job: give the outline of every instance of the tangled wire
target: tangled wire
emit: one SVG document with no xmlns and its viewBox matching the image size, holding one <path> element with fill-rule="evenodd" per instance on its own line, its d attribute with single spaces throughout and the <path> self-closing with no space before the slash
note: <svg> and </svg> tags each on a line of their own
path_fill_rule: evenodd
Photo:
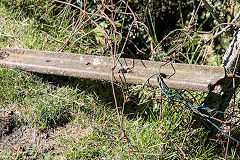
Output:
<svg viewBox="0 0 240 160">
<path fill-rule="evenodd" d="M 240 144 L 240 141 L 236 139 L 229 135 L 221 129 L 214 123 L 210 120 L 210 117 L 213 118 L 220 114 L 226 115 L 232 117 L 234 117 L 240 119 L 240 117 L 220 111 L 216 109 L 212 109 L 207 107 L 194 105 L 189 100 L 185 98 L 180 94 L 184 93 L 182 92 L 173 93 L 164 82 L 160 74 L 158 72 L 157 77 L 157 82 L 160 89 L 163 94 L 172 99 L 174 99 L 178 100 L 183 101 L 193 110 L 197 113 L 203 118 L 207 121 L 218 130 L 224 134 L 226 136 L 232 140 Z M 206 111 L 209 115 L 202 113 L 202 111 Z M 211 113 L 212 115 L 209 114 Z"/>
</svg>

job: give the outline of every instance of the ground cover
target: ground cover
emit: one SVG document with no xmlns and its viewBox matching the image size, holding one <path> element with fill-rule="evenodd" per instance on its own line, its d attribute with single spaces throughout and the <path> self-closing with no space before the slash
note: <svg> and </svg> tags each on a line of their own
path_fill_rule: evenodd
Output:
<svg viewBox="0 0 240 160">
<path fill-rule="evenodd" d="M 134 90 L 129 94 L 131 101 L 127 102 L 123 119 L 123 127 L 127 136 L 123 136 L 119 123 L 112 94 L 111 84 L 106 82 L 93 81 L 28 73 L 23 71 L 1 67 L 0 70 L 0 143 L 0 159 L 129 159 L 170 159 L 223 159 L 225 155 L 223 147 L 227 140 L 219 134 L 212 133 L 205 121 L 201 119 L 182 103 L 171 101 L 165 97 L 162 97 L 163 104 L 156 100 L 142 103 L 152 98 L 160 97 L 161 93 L 159 89 L 153 92 L 147 89 Z M 59 39 L 65 35 L 64 27 L 56 34 L 56 27 L 49 24 L 59 24 L 58 20 L 49 18 L 48 22 L 44 21 L 42 22 L 33 18 L 38 14 L 29 16 L 24 13 L 21 8 L 13 10 L 7 8 L 0 3 L 0 34 L 5 35 L 0 37 L 0 48 L 7 47 L 16 47 L 23 48 L 27 46 L 32 49 L 49 50 L 57 50 L 62 44 L 51 39 L 44 33 L 40 31 L 42 26 L 51 33 L 57 35 Z M 235 159 L 239 158 L 236 145 L 233 142 L 230 148 L 229 158 Z M 196 103 L 201 103 L 204 97 L 203 93 L 195 92 L 190 93 L 196 98 Z M 116 86 L 117 96 L 118 101 L 122 102 L 121 88 Z M 65 51 L 70 52 L 83 52 L 83 50 L 78 50 L 68 46 Z M 132 89 L 140 86 L 128 86 Z"/>
</svg>

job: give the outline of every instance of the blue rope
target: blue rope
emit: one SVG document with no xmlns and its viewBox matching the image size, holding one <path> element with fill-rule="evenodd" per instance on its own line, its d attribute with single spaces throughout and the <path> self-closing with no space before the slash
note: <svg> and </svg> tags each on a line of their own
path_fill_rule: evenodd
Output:
<svg viewBox="0 0 240 160">
<path fill-rule="evenodd" d="M 168 97 L 174 99 L 178 100 L 185 101 L 188 106 L 198 113 L 201 117 L 205 118 L 208 122 L 218 130 L 224 134 L 226 136 L 232 140 L 240 144 L 240 141 L 232 137 L 225 132 L 221 129 L 206 116 L 202 114 L 199 110 L 200 109 L 207 111 L 209 113 L 213 113 L 213 116 L 210 117 L 214 117 L 218 114 L 224 114 L 232 117 L 239 118 L 240 120 L 240 117 L 239 116 L 235 116 L 231 114 L 226 113 L 215 109 L 208 108 L 208 107 L 193 105 L 189 100 L 182 97 L 181 94 L 182 92 L 172 93 L 172 92 L 163 81 L 160 75 L 161 74 L 157 74 L 157 83 L 162 93 Z"/>
</svg>

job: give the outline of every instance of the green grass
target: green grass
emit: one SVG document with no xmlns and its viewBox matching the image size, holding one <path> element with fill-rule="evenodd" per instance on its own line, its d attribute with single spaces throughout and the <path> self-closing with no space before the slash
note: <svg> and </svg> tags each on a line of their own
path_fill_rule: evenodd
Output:
<svg viewBox="0 0 240 160">
<path fill-rule="evenodd" d="M 116 112 L 111 101 L 106 103 L 104 98 L 99 99 L 98 94 L 108 89 L 105 87 L 103 91 L 94 89 L 104 87 L 100 85 L 110 85 L 97 82 L 78 81 L 78 86 L 71 84 L 72 80 L 60 87 L 44 81 L 37 76 L 17 70 L 2 68 L 0 70 L 0 103 L 7 110 L 17 110 L 20 114 L 23 122 L 36 128 L 36 130 L 45 130 L 51 127 L 57 126 L 64 120 L 68 123 L 74 120 L 86 127 L 92 127 L 92 132 L 88 137 L 81 136 L 76 139 L 72 139 L 61 137 L 58 145 L 63 148 L 69 146 L 64 151 L 63 157 L 67 157 L 70 159 L 84 159 L 101 158 L 106 157 L 110 158 L 118 156 L 124 159 L 128 157 L 127 150 L 127 144 L 110 141 L 120 139 L 121 132 Z M 130 151 L 131 156 L 144 158 L 153 158 L 157 156 L 138 155 L 136 151 L 143 153 L 158 153 L 162 152 L 161 159 L 183 159 L 182 155 L 174 146 L 175 143 L 180 146 L 186 134 L 188 134 L 187 138 L 182 148 L 188 157 L 201 159 L 214 156 L 213 152 L 215 147 L 214 143 L 207 143 L 206 135 L 209 133 L 203 128 L 187 128 L 192 119 L 192 115 L 179 104 L 164 103 L 162 107 L 162 113 L 160 122 L 158 116 L 159 110 L 154 112 L 151 105 L 147 103 L 146 105 L 139 106 L 135 106 L 136 108 L 141 107 L 138 112 L 130 113 L 124 115 L 123 125 L 130 144 L 131 144 Z M 86 85 L 94 87 L 89 90 L 82 90 Z M 19 156 L 17 151 L 11 154 L 11 156 Z M 171 137 L 175 141 L 173 145 L 169 138 Z M 130 116 L 133 115 L 140 114 L 137 116 Z"/>
<path fill-rule="evenodd" d="M 76 13 L 69 12 L 67 7 L 61 14 L 55 15 L 55 12 L 58 12 L 58 7 L 54 8 L 45 14 L 45 11 L 47 7 L 47 1 L 42 0 L 32 1 L 20 1 L 16 5 L 16 1 L 6 1 L 4 0 L 0 2 L 1 6 L 0 11 L 0 34 L 9 35 L 16 37 L 25 44 L 25 45 L 13 38 L 7 37 L 0 37 L 0 46 L 1 48 L 9 46 L 19 48 L 26 48 L 26 46 L 32 49 L 47 50 L 51 50 L 55 51 L 61 48 L 63 43 L 53 40 L 50 36 L 54 37 L 54 38 L 64 42 L 70 37 L 72 29 L 74 28 L 74 24 L 77 20 Z M 96 40 L 102 37 L 102 35 L 97 34 L 97 28 L 92 27 L 89 23 L 83 26 L 84 29 L 77 32 L 73 38 L 70 43 L 64 50 L 66 52 L 80 53 L 84 54 L 92 52 L 97 53 L 101 53 L 101 48 L 103 44 L 101 42 L 97 43 Z M 49 8 L 53 7 L 50 2 Z M 42 32 L 43 31 L 50 35 L 49 36 Z M 95 48 L 92 47 L 94 43 Z"/>
<path fill-rule="evenodd" d="M 137 106 L 137 104 L 160 95 L 159 89 L 154 92 L 140 90 L 131 92 L 130 97 L 131 101 L 127 103 L 125 113 L 123 116 L 123 126 L 129 143 L 122 143 L 117 141 L 124 141 L 121 136 L 122 132 L 119 125 L 119 121 L 116 112 L 112 95 L 111 86 L 109 83 L 50 76 L 37 75 L 14 69 L 7 69 L 0 66 L 0 104 L 5 111 L 17 111 L 21 119 L 25 124 L 34 128 L 38 132 L 65 127 L 66 124 L 77 123 L 85 128 L 89 128 L 89 133 L 75 138 L 61 136 L 56 138 L 57 146 L 62 149 L 61 158 L 66 159 L 128 159 L 128 150 L 132 159 L 184 159 L 184 154 L 191 159 L 220 159 L 224 157 L 224 154 L 218 154 L 223 150 L 221 144 L 221 140 L 217 141 L 208 137 L 209 133 L 209 128 L 197 122 L 203 121 L 182 103 L 170 101 L 165 97 L 163 97 L 163 104 L 155 100 Z M 34 15 L 30 16 L 25 14 L 21 9 L 10 10 L 0 3 L 0 34 L 7 34 L 18 37 L 22 42 L 32 49 L 47 50 L 56 50 L 62 45 L 50 39 L 46 39 L 46 35 L 40 32 L 40 29 L 44 29 L 59 39 L 61 39 L 70 32 L 63 29 L 70 23 L 62 21 L 60 29 L 52 24 L 58 24 L 61 22 L 55 19 L 49 15 L 48 20 L 43 22 L 34 19 Z M 14 151 L 0 151 L 0 159 L 10 159 L 29 158 L 23 156 L 21 150 Z M 7 46 L 23 48 L 24 46 L 15 40 L 8 37 L 0 37 L 0 48 Z M 199 92 L 191 92 L 199 102 L 203 101 L 204 94 Z M 74 48 L 71 45 L 64 50 L 70 52 L 80 51 Z M 117 90 L 118 100 L 122 99 L 119 87 Z M 41 157 L 45 153 L 36 153 L 36 158 Z M 158 156 L 144 154 L 148 153 L 161 154 Z M 232 159 L 238 157 L 233 155 Z M 232 150 L 234 153 L 234 146 Z"/>
</svg>

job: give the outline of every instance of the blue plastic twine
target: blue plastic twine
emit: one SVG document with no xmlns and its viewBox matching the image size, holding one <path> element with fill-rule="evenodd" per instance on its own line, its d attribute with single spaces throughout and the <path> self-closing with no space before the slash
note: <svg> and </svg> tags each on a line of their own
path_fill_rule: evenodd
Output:
<svg viewBox="0 0 240 160">
<path fill-rule="evenodd" d="M 209 107 L 199 106 L 193 105 L 189 100 L 182 97 L 181 94 L 183 92 L 173 93 L 172 92 L 163 81 L 159 73 L 157 75 L 157 83 L 162 93 L 168 97 L 174 99 L 178 100 L 185 101 L 187 105 L 195 111 L 202 117 L 206 119 L 209 123 L 226 136 L 232 140 L 240 144 L 240 141 L 236 139 L 229 135 L 221 129 L 206 116 L 202 114 L 199 110 L 200 109 L 207 111 L 209 113 L 213 113 L 213 116 L 210 117 L 214 117 L 218 114 L 224 114 L 232 117 L 239 118 L 240 120 L 240 117 L 239 116 L 235 116 L 231 114 L 226 113 L 215 109 L 207 108 Z"/>
</svg>

